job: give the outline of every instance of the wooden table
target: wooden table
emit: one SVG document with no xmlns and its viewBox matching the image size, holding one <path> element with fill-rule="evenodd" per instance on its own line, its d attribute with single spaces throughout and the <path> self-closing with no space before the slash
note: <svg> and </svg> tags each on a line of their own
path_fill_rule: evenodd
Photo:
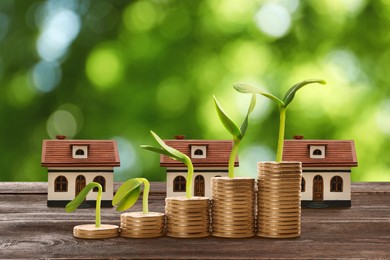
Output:
<svg viewBox="0 0 390 260">
<path fill-rule="evenodd" d="M 50 208 L 46 207 L 47 191 L 47 183 L 0 183 L 0 259 L 9 258 L 150 258 L 154 259 L 161 258 L 169 259 L 176 258 L 194 259 L 217 258 L 227 259 L 234 258 L 287 258 L 291 259 L 314 258 L 349 258 L 390 259 L 390 183 L 354 183 L 352 187 L 352 207 L 344 209 L 302 209 L 302 234 L 299 238 L 289 239 L 269 239 L 257 237 L 242 239 L 227 239 L 212 237 L 197 239 L 178 239 L 167 237 L 148 239 L 130 239 L 121 237 L 102 240 L 87 240 L 77 239 L 72 236 L 72 230 L 75 225 L 94 222 L 94 209 L 81 209 L 73 213 L 67 213 L 61 208 Z M 152 183 L 150 198 L 150 211 L 164 212 L 165 183 Z M 119 224 L 120 213 L 116 212 L 114 208 L 102 209 L 102 223 Z M 139 200 L 131 211 L 141 211 L 141 205 Z"/>
</svg>

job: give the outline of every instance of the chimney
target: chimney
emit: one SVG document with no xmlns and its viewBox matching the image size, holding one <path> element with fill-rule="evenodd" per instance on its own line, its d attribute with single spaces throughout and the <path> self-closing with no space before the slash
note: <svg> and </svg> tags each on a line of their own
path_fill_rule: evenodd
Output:
<svg viewBox="0 0 390 260">
<path fill-rule="evenodd" d="M 64 135 L 56 135 L 56 139 L 58 140 L 62 140 L 66 139 L 66 136 Z"/>
<path fill-rule="evenodd" d="M 176 135 L 175 138 L 177 140 L 181 140 L 185 139 L 185 136 L 183 135 Z"/>
<path fill-rule="evenodd" d="M 295 140 L 300 140 L 304 139 L 304 136 L 300 135 L 294 135 L 293 138 Z"/>
</svg>

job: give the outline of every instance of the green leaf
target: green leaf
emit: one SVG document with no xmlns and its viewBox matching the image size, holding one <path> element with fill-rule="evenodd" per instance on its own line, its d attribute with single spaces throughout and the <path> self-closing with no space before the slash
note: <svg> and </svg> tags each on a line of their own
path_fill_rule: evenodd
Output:
<svg viewBox="0 0 390 260">
<path fill-rule="evenodd" d="M 165 150 L 161 148 L 151 146 L 147 145 L 141 145 L 140 147 L 146 150 L 152 151 L 157 153 L 165 155 L 175 160 L 179 160 L 181 159 L 177 157 Z"/>
<path fill-rule="evenodd" d="M 112 204 L 114 206 L 121 203 L 125 198 L 128 199 L 130 199 L 128 197 L 129 193 L 136 189 L 137 187 L 141 186 L 142 182 L 142 181 L 137 178 L 133 178 L 135 179 L 131 179 L 123 183 L 117 191 L 113 199 Z"/>
<path fill-rule="evenodd" d="M 303 87 L 303 86 L 314 83 L 325 84 L 326 84 L 326 81 L 317 79 L 312 79 L 314 80 L 305 80 L 296 84 L 288 90 L 283 100 L 284 104 L 285 107 L 287 108 L 294 98 L 297 91 Z"/>
<path fill-rule="evenodd" d="M 260 94 L 270 99 L 276 103 L 279 107 L 283 107 L 284 106 L 284 102 L 275 96 L 269 93 L 265 92 L 258 88 L 242 83 L 236 83 L 235 85 L 234 83 L 234 87 L 238 92 L 242 93 L 259 94 Z"/>
<path fill-rule="evenodd" d="M 242 139 L 242 135 L 241 131 L 238 127 L 232 120 L 223 110 L 221 106 L 217 100 L 215 96 L 213 96 L 217 112 L 220 119 L 225 128 L 227 129 L 229 133 L 233 135 L 235 141 L 236 140 L 240 140 Z"/>
<path fill-rule="evenodd" d="M 185 161 L 187 156 L 181 152 L 165 144 L 165 142 L 156 134 L 152 131 L 151 132 L 152 136 L 153 136 L 158 143 L 159 143 L 163 150 L 164 150 L 169 153 L 167 155 L 173 158 L 175 158 L 180 161 L 184 162 Z"/>
<path fill-rule="evenodd" d="M 137 186 L 139 187 L 136 187 L 132 190 L 127 192 L 123 198 L 118 204 L 117 211 L 122 211 L 127 209 L 133 206 L 137 201 L 139 197 L 141 189 L 141 186 Z"/>
<path fill-rule="evenodd" d="M 240 131 L 241 129 L 241 134 L 242 138 L 244 137 L 248 127 L 249 116 L 252 111 L 254 110 L 256 103 L 256 94 L 252 94 L 252 96 L 251 101 L 249 106 L 248 111 L 244 120 L 241 126 Z"/>
<path fill-rule="evenodd" d="M 100 191 L 102 190 L 102 186 L 98 183 L 94 182 L 91 182 L 83 188 L 77 196 L 70 202 L 66 205 L 65 209 L 67 213 L 73 212 L 83 203 L 90 190 L 96 187 L 98 187 Z"/>
</svg>

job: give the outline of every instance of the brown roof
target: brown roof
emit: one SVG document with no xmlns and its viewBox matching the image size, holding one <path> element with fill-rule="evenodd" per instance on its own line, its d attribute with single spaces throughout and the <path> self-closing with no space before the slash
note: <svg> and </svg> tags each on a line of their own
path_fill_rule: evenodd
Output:
<svg viewBox="0 0 390 260">
<path fill-rule="evenodd" d="M 283 161 L 301 161 L 302 163 L 303 167 L 355 167 L 358 165 L 354 142 L 353 140 L 285 140 L 284 142 Z M 309 153 L 309 149 L 310 145 L 320 145 L 326 146 L 325 154 L 325 158 L 315 159 L 310 158 Z"/>
<path fill-rule="evenodd" d="M 184 139 L 180 140 L 174 139 L 176 140 L 163 140 L 166 144 L 180 151 L 190 157 L 194 167 L 228 167 L 229 157 L 233 146 L 233 142 L 229 140 L 190 140 Z M 200 146 L 204 145 L 207 146 L 207 158 L 191 158 L 191 146 L 194 145 Z M 172 159 L 165 155 L 161 155 L 160 160 L 160 166 L 169 167 L 182 167 L 185 165 L 178 161 Z M 239 166 L 238 158 L 236 156 L 235 166 Z"/>
<path fill-rule="evenodd" d="M 116 167 L 120 166 L 119 154 L 116 142 L 111 140 L 43 140 L 42 151 L 41 166 L 50 167 Z M 72 158 L 72 145 L 84 145 L 88 146 L 88 158 L 83 159 L 77 158 Z"/>
</svg>

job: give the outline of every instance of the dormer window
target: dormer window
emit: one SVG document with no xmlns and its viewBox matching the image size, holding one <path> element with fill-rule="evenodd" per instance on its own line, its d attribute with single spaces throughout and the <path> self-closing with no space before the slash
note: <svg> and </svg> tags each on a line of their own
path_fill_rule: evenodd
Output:
<svg viewBox="0 0 390 260">
<path fill-rule="evenodd" d="M 73 145 L 72 148 L 72 157 L 78 159 L 83 159 L 88 158 L 88 146 L 86 145 Z"/>
<path fill-rule="evenodd" d="M 326 146 L 324 145 L 311 145 L 310 144 L 309 149 L 310 158 L 314 159 L 318 159 L 325 158 Z"/>
<path fill-rule="evenodd" d="M 207 156 L 207 146 L 205 145 L 192 145 L 191 148 L 191 158 L 199 159 L 208 157 Z"/>
</svg>

